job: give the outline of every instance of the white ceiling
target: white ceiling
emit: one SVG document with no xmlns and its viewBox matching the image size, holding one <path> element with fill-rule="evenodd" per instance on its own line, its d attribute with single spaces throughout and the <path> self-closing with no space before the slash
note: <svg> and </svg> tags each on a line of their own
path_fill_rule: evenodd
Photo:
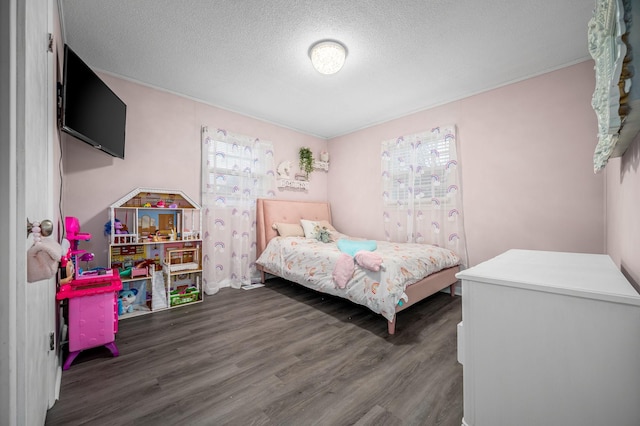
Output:
<svg viewBox="0 0 640 426">
<path fill-rule="evenodd" d="M 323 138 L 331 138 L 414 112 L 462 98 L 589 59 L 587 44 L 587 25 L 596 3 L 592 0 L 237 0 L 59 0 L 65 41 L 94 69 L 183 95 L 217 106 Z M 339 40 L 349 49 L 346 64 L 340 72 L 332 76 L 321 75 L 312 68 L 307 53 L 313 42 L 328 38 Z"/>
</svg>

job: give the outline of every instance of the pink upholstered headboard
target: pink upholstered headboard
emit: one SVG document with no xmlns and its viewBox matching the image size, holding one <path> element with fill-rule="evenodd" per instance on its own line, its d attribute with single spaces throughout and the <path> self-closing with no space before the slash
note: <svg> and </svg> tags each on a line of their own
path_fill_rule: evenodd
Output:
<svg viewBox="0 0 640 426">
<path fill-rule="evenodd" d="M 272 227 L 273 223 L 277 222 L 290 223 L 300 223 L 300 219 L 317 220 L 327 220 L 331 223 L 330 203 L 322 202 L 294 201 L 267 199 L 257 199 L 256 225 L 257 231 L 257 256 L 259 257 L 264 250 L 268 242 L 273 238 L 277 236 L 277 232 Z"/>
</svg>

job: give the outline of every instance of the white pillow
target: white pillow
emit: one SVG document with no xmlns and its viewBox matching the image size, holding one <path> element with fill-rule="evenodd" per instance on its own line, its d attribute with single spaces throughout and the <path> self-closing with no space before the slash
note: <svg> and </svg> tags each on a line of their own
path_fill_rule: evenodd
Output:
<svg viewBox="0 0 640 426">
<path fill-rule="evenodd" d="M 317 223 L 318 222 L 309 220 L 301 219 L 300 222 L 302 226 L 304 233 L 305 238 L 310 238 L 317 239 L 317 234 L 316 229 Z"/>
</svg>

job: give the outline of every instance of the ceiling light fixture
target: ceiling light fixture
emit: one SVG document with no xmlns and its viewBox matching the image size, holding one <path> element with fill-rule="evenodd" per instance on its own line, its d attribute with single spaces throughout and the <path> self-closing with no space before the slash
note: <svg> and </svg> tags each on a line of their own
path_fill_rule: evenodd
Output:
<svg viewBox="0 0 640 426">
<path fill-rule="evenodd" d="M 311 46 L 308 53 L 314 68 L 319 72 L 326 75 L 335 74 L 343 67 L 347 53 L 345 46 L 337 41 L 329 40 L 324 40 L 318 42 Z"/>
</svg>

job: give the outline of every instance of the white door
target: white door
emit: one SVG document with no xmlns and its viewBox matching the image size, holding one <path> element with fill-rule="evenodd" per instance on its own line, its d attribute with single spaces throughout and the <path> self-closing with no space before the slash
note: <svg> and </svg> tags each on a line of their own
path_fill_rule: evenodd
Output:
<svg viewBox="0 0 640 426">
<path fill-rule="evenodd" d="M 26 252 L 33 242 L 33 236 L 26 237 L 27 220 L 36 221 L 51 219 L 55 224 L 53 194 L 53 143 L 56 126 L 55 107 L 54 55 L 48 50 L 48 36 L 52 29 L 53 0 L 3 0 L 0 9 L 1 30 L 0 55 L 0 90 L 2 94 L 0 103 L 2 147 L 0 153 L 0 206 L 4 236 L 0 251 L 0 291 L 3 295 L 0 301 L 0 425 L 40 425 L 44 423 L 47 409 L 54 403 L 58 365 L 57 349 L 50 347 L 50 338 L 56 327 L 55 278 L 32 283 L 26 282 Z"/>
</svg>

